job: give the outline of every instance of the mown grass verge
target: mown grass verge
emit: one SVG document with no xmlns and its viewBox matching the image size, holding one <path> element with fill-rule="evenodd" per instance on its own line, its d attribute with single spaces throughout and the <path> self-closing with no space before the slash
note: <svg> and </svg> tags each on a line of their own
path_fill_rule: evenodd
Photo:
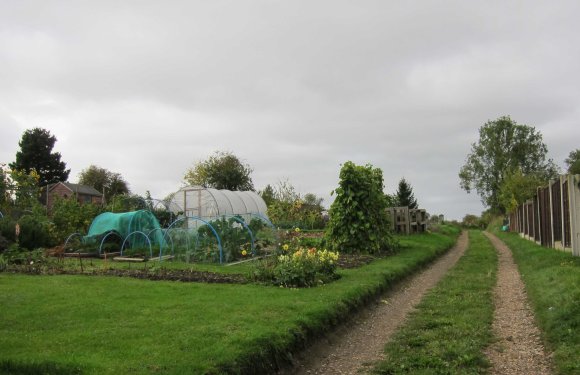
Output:
<svg viewBox="0 0 580 375">
<path fill-rule="evenodd" d="M 520 237 L 516 234 L 502 232 L 497 228 L 492 228 L 492 232 L 502 239 L 511 250 L 526 287 L 527 293 L 538 323 L 544 335 L 544 340 L 548 349 L 554 353 L 553 359 L 558 373 L 567 375 L 580 374 L 580 258 L 573 256 L 569 253 L 543 247 Z"/>
<path fill-rule="evenodd" d="M 491 325 L 493 320 L 493 288 L 496 282 L 497 256 L 493 247 L 480 231 L 470 231 L 470 245 L 465 254 L 451 271 L 424 298 L 406 323 L 385 348 L 387 359 L 379 364 L 373 371 L 378 374 L 476 374 L 485 373 L 489 364 L 483 352 L 492 339 Z"/>
<path fill-rule="evenodd" d="M 342 279 L 324 286 L 306 289 L 288 289 L 256 285 L 234 285 L 168 282 L 109 277 L 90 277 L 73 275 L 53 276 L 36 276 L 13 274 L 0 274 L 0 294 L 4 298 L 0 307 L 0 373 L 21 373 L 116 374 L 120 373 L 217 374 L 271 373 L 273 369 L 287 363 L 292 352 L 301 348 L 312 339 L 345 319 L 351 313 L 407 275 L 436 258 L 455 242 L 458 230 L 451 230 L 445 234 L 424 234 L 401 239 L 402 249 L 398 254 L 357 269 L 341 270 Z"/>
</svg>

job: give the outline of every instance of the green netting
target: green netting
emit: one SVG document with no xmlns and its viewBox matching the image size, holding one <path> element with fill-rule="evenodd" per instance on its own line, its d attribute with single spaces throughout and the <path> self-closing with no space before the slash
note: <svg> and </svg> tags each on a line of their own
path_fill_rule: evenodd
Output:
<svg viewBox="0 0 580 375">
<path fill-rule="evenodd" d="M 84 243 L 94 243 L 105 234 L 111 232 L 115 232 L 119 234 L 121 238 L 126 239 L 131 236 L 128 242 L 131 248 L 148 246 L 147 237 L 153 246 L 160 246 L 164 243 L 163 234 L 158 221 L 150 211 L 144 210 L 121 213 L 106 212 L 99 215 L 93 220 L 88 233 L 84 238 Z"/>
</svg>

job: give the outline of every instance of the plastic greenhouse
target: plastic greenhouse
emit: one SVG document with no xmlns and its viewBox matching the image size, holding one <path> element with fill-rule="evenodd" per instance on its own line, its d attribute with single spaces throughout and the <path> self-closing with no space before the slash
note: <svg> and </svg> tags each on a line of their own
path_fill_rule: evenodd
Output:
<svg viewBox="0 0 580 375">
<path fill-rule="evenodd" d="M 239 191 L 221 190 L 210 188 L 204 188 L 200 186 L 188 186 L 181 189 L 174 194 L 170 207 L 176 214 L 181 213 L 187 217 L 196 217 L 206 219 L 210 219 L 219 217 L 237 215 L 249 221 L 252 216 L 260 216 L 267 219 L 267 207 L 263 199 L 256 193 L 252 191 Z"/>
<path fill-rule="evenodd" d="M 269 220 L 266 213 L 267 207 L 262 198 L 253 191 L 231 191 L 192 186 L 183 188 L 174 194 L 170 202 L 163 201 L 164 209 L 175 214 L 175 219 L 161 227 L 154 213 L 159 214 L 158 209 L 118 213 L 107 212 L 95 217 L 86 236 L 76 233 L 71 234 L 65 243 L 65 249 L 70 240 L 77 237 L 77 245 L 86 249 L 97 250 L 99 254 L 108 253 L 107 249 L 120 252 L 121 256 L 129 254 L 132 258 L 167 259 L 189 262 L 212 262 L 227 263 L 246 260 L 267 254 L 273 250 L 277 243 L 277 231 Z M 71 248 L 76 247 L 71 242 Z"/>
</svg>

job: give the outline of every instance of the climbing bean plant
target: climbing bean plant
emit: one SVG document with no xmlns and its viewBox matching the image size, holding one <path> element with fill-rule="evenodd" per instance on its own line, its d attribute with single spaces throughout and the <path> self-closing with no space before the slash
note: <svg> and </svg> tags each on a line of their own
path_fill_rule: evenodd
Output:
<svg viewBox="0 0 580 375">
<path fill-rule="evenodd" d="M 331 248 L 340 252 L 349 253 L 367 253 L 374 254 L 394 251 L 395 244 L 391 234 L 386 211 L 387 204 L 383 188 L 384 188 L 382 171 L 369 164 L 359 167 L 349 160 L 341 167 L 339 187 L 332 192 L 337 196 L 330 209 L 330 219 L 327 230 L 327 237 Z"/>
</svg>

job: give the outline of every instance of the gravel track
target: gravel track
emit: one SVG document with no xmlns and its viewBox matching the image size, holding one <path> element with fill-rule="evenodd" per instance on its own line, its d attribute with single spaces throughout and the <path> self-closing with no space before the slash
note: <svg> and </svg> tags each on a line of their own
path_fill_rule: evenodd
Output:
<svg viewBox="0 0 580 375">
<path fill-rule="evenodd" d="M 467 232 L 462 232 L 455 246 L 426 269 L 403 282 L 387 293 L 377 302 L 354 317 L 351 322 L 344 325 L 312 345 L 305 351 L 297 355 L 294 368 L 281 371 L 279 375 L 305 375 L 322 374 L 326 375 L 343 374 L 354 374 L 366 372 L 375 362 L 384 358 L 383 349 L 393 334 L 404 322 L 407 316 L 420 301 L 425 293 L 437 283 L 464 253 L 468 246 L 468 237 Z"/>
<path fill-rule="evenodd" d="M 485 232 L 485 234 L 490 240 L 498 252 L 499 263 L 497 284 L 494 291 L 494 301 L 495 307 L 493 329 L 497 341 L 485 351 L 492 365 L 490 373 L 510 375 L 519 374 L 532 375 L 536 374 L 541 375 L 551 374 L 552 362 L 541 342 L 541 334 L 535 323 L 534 315 L 529 305 L 525 288 L 509 248 L 499 239 L 491 233 Z"/>
</svg>

